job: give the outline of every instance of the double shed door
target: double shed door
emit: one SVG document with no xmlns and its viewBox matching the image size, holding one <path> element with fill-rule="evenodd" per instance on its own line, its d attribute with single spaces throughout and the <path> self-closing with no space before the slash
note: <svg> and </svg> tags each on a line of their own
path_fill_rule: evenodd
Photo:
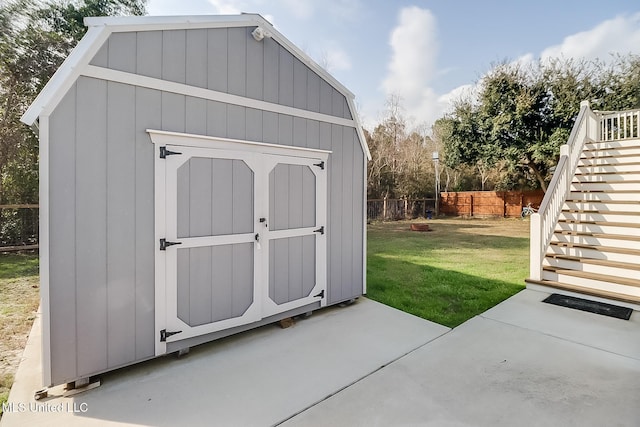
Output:
<svg viewBox="0 0 640 427">
<path fill-rule="evenodd" d="M 165 145 L 161 148 L 164 152 L 165 221 L 164 236 L 158 239 L 158 256 L 164 259 L 164 294 L 165 317 L 157 319 L 160 342 L 170 342 L 235 327 L 315 302 L 326 304 L 326 239 L 325 233 L 327 190 L 325 163 L 326 154 L 302 152 L 295 156 L 262 153 L 259 146 L 241 151 Z"/>
</svg>

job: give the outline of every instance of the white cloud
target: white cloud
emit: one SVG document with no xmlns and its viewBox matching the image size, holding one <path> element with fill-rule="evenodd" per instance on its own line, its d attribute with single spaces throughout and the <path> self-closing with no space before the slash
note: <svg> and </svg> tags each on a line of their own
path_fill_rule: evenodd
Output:
<svg viewBox="0 0 640 427">
<path fill-rule="evenodd" d="M 431 123 L 440 116 L 442 110 L 438 100 L 438 96 L 430 86 L 437 72 L 436 61 L 438 52 L 437 29 L 436 19 L 430 11 L 413 6 L 402 9 L 399 14 L 398 23 L 391 33 L 390 43 L 392 50 L 392 55 L 388 68 L 387 76 L 382 83 L 382 87 L 387 95 L 395 94 L 401 96 L 403 104 L 410 118 L 416 119 L 421 122 Z"/>
<path fill-rule="evenodd" d="M 243 10 L 245 5 L 241 3 L 236 1 L 218 0 L 208 0 L 216 9 L 219 14 L 227 14 L 231 15 L 234 14 L 238 14 L 247 10 Z"/>
<path fill-rule="evenodd" d="M 324 66 L 326 67 L 327 71 L 332 72 L 345 70 L 349 70 L 352 66 L 350 58 L 346 51 L 339 47 L 335 46 L 332 46 L 326 50 L 324 55 L 323 62 L 325 62 Z"/>
<path fill-rule="evenodd" d="M 568 58 L 579 58 L 608 60 L 611 53 L 640 53 L 640 12 L 632 15 L 620 15 L 615 18 L 604 21 L 592 29 L 567 36 L 560 44 L 546 48 L 541 52 L 540 57 L 544 59 L 561 57 Z"/>
</svg>

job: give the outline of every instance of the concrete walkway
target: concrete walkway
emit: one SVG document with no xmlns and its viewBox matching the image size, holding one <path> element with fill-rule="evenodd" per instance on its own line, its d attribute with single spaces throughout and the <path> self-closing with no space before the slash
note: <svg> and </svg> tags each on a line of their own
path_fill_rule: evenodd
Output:
<svg viewBox="0 0 640 427">
<path fill-rule="evenodd" d="M 194 348 L 186 358 L 165 357 L 104 375 L 102 386 L 70 398 L 56 397 L 37 403 L 45 409 L 59 405 L 64 412 L 30 412 L 33 393 L 39 386 L 39 329 L 35 324 L 9 400 L 17 409 L 21 403 L 28 408 L 4 414 L 1 427 L 53 425 L 76 426 L 140 425 L 151 426 L 195 425 L 246 426 L 280 425 L 289 426 L 389 426 L 394 425 L 481 426 L 640 426 L 640 314 L 635 311 L 629 322 L 541 303 L 547 294 L 528 289 L 453 330 L 429 322 L 363 298 L 350 307 L 325 309 L 285 330 L 270 326 Z"/>
</svg>

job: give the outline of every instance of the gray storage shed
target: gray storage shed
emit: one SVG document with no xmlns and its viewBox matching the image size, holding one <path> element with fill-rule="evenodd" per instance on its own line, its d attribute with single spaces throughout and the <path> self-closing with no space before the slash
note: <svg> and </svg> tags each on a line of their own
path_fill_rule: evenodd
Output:
<svg viewBox="0 0 640 427">
<path fill-rule="evenodd" d="M 366 163 L 369 155 L 350 92 L 257 14 L 234 16 L 87 18 L 88 32 L 21 119 L 38 128 L 40 140 L 40 256 L 43 333 L 43 385 L 50 386 L 78 380 L 362 295 L 365 291 L 365 232 Z"/>
</svg>

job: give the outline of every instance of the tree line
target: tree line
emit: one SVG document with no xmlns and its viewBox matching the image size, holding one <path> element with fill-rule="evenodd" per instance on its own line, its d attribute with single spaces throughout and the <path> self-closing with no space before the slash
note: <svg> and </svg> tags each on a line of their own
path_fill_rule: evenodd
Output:
<svg viewBox="0 0 640 427">
<path fill-rule="evenodd" d="M 409 130 L 406 121 L 402 116 L 399 98 L 393 96 L 389 99 L 387 116 L 366 136 L 372 155 L 368 173 L 369 197 L 420 198 L 434 195 L 435 169 L 431 153 L 439 151 L 441 191 L 546 189 L 559 155 L 559 147 L 567 141 L 583 100 L 589 100 L 593 110 L 610 111 L 640 108 L 640 55 L 615 55 L 607 62 L 601 60 L 553 59 L 533 63 L 503 62 L 495 65 L 477 82 L 474 92 L 455 100 L 450 111 L 435 122 L 430 132 Z"/>
</svg>

